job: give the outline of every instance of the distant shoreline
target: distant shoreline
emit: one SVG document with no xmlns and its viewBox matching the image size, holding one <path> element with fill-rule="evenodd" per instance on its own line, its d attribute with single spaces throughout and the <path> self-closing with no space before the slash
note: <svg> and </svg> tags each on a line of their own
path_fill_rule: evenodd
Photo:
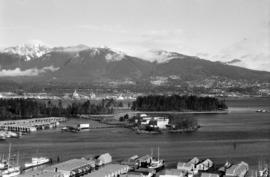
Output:
<svg viewBox="0 0 270 177">
<path fill-rule="evenodd" d="M 161 113 L 168 114 L 224 114 L 229 113 L 229 110 L 226 110 L 222 111 L 132 111 L 135 113 L 158 113 L 163 114 Z"/>
<path fill-rule="evenodd" d="M 126 114 L 227 114 L 231 112 L 229 110 L 225 110 L 223 111 L 186 111 L 182 111 L 184 112 L 178 111 L 125 111 L 117 113 L 109 114 L 93 114 L 77 115 L 77 117 L 82 118 L 90 118 L 97 117 L 95 118 L 102 117 L 113 117 L 118 116 L 120 117 L 125 115 Z M 1 120 L 0 118 L 0 122 L 2 121 L 19 120 L 31 119 L 38 118 L 56 117 L 58 116 L 42 116 L 43 117 L 31 117 L 27 118 L 27 117 L 15 119 L 5 119 Z M 60 117 L 64 117 L 66 116 L 59 116 Z M 69 117 L 65 117 L 68 119 Z M 70 117 L 72 118 L 74 118 L 74 117 Z"/>
<path fill-rule="evenodd" d="M 226 114 L 230 112 L 229 110 L 225 110 L 221 111 L 125 111 L 117 113 L 111 114 L 98 114 L 96 115 L 92 114 L 86 115 L 84 116 L 95 117 L 106 117 L 117 116 L 117 115 L 121 116 L 127 114 Z"/>
</svg>

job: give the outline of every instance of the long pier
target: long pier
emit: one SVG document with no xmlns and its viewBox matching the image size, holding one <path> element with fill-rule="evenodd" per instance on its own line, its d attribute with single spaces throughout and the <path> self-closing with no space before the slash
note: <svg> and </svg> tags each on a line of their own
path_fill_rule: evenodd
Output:
<svg viewBox="0 0 270 177">
<path fill-rule="evenodd" d="M 49 117 L 47 118 L 36 118 L 32 119 L 14 120 L 4 121 L 0 121 L 0 129 L 17 132 L 33 132 L 42 129 L 48 128 L 52 128 L 57 126 L 62 122 L 66 120 L 66 118 L 62 117 Z"/>
</svg>

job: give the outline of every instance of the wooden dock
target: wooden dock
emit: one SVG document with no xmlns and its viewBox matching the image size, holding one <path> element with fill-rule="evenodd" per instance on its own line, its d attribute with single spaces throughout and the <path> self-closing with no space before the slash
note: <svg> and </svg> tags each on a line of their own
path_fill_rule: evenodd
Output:
<svg viewBox="0 0 270 177">
<path fill-rule="evenodd" d="M 4 121 L 0 121 L 0 129 L 17 132 L 33 132 L 41 129 L 52 128 L 57 126 L 61 123 L 60 122 L 66 121 L 66 118 L 62 117 L 49 117 L 47 118 L 36 118 L 32 119 L 14 120 Z"/>
</svg>

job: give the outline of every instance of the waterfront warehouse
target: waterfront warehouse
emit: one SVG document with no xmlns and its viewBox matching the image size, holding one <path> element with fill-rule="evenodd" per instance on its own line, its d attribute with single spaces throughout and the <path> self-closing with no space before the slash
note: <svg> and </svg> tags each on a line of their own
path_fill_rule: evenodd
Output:
<svg viewBox="0 0 270 177">
<path fill-rule="evenodd" d="M 243 162 L 241 162 L 238 164 L 233 165 L 229 168 L 226 170 L 225 175 L 228 176 L 240 177 L 244 177 L 248 171 L 249 169 L 249 168 L 248 164 L 242 161 Z"/>
<path fill-rule="evenodd" d="M 126 160 L 122 161 L 121 164 L 124 165 L 128 165 L 133 168 L 137 168 L 138 166 L 138 162 L 136 160 L 140 157 L 137 155 L 135 155 L 131 157 Z"/>
<path fill-rule="evenodd" d="M 36 176 L 41 177 L 64 177 L 64 175 L 62 173 L 58 172 L 41 171 L 40 171 L 36 170 L 34 171 L 23 174 L 22 174 L 17 177 L 38 177 Z"/>
<path fill-rule="evenodd" d="M 193 173 L 194 170 L 196 165 L 197 164 L 199 163 L 199 159 L 196 157 L 194 157 L 194 158 L 190 160 L 190 161 L 186 163 L 187 162 L 178 162 L 177 167 L 177 169 L 185 172 L 192 173 Z"/>
<path fill-rule="evenodd" d="M 212 173 L 202 172 L 201 175 L 201 177 L 220 177 L 221 175 L 217 173 Z"/>
<path fill-rule="evenodd" d="M 115 164 L 110 164 L 106 165 L 98 169 L 98 170 L 88 174 L 83 177 L 118 177 L 119 175 L 127 173 L 129 170 L 130 169 L 129 166 L 125 165 Z"/>
<path fill-rule="evenodd" d="M 188 173 L 192 172 L 195 166 L 194 164 L 182 162 L 178 162 L 177 167 L 177 169 L 185 172 L 190 172 Z"/>
<path fill-rule="evenodd" d="M 59 172 L 64 175 L 62 176 L 64 177 L 77 176 L 81 176 L 86 174 L 90 172 L 95 166 L 95 162 L 91 160 L 81 159 L 73 159 L 66 161 L 52 166 L 45 169 L 44 171 L 53 172 Z"/>
<path fill-rule="evenodd" d="M 159 176 L 160 177 L 182 177 L 186 176 L 186 173 L 181 170 L 175 169 L 166 169 L 164 172 L 164 174 Z"/>
<path fill-rule="evenodd" d="M 213 162 L 209 159 L 207 159 L 202 162 L 196 165 L 196 171 L 202 170 L 200 171 L 205 171 L 212 167 L 213 166 Z"/>
<path fill-rule="evenodd" d="M 102 154 L 97 158 L 98 162 L 97 164 L 98 166 L 107 164 L 112 162 L 112 157 L 109 153 L 106 153 Z"/>
</svg>

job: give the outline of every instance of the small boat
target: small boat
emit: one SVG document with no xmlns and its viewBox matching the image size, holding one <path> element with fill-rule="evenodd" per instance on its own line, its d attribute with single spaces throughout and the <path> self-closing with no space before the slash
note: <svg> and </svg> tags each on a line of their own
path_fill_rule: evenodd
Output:
<svg viewBox="0 0 270 177">
<path fill-rule="evenodd" d="M 151 169 L 155 169 L 157 171 L 162 170 L 160 169 L 164 168 L 164 160 L 158 159 L 159 160 L 154 160 L 153 158 L 151 165 L 148 167 Z"/>
<path fill-rule="evenodd" d="M 6 161 L 2 160 L 0 163 L 0 170 L 4 170 L 8 168 L 8 165 Z"/>
<path fill-rule="evenodd" d="M 165 161 L 159 158 L 159 147 L 158 149 L 158 155 L 157 159 L 152 158 L 152 160 L 150 166 L 147 168 L 152 169 L 153 169 L 157 171 L 158 171 L 164 168 L 165 164 Z"/>
<path fill-rule="evenodd" d="M 64 132 L 69 132 L 78 133 L 80 130 L 77 128 L 70 126 L 66 126 L 62 128 L 61 131 Z"/>
<path fill-rule="evenodd" d="M 9 152 L 7 165 L 7 169 L 3 170 L 0 175 L 2 177 L 11 177 L 19 175 L 21 172 L 20 166 L 18 166 L 18 161 L 19 161 L 17 158 L 17 166 L 11 166 L 10 163 L 11 145 L 10 143 L 9 148 Z"/>
<path fill-rule="evenodd" d="M 8 166 L 7 161 L 4 156 L 4 154 L 3 154 L 0 160 L 0 171 L 3 170 L 7 169 Z"/>
<path fill-rule="evenodd" d="M 27 168 L 35 167 L 40 166 L 46 164 L 50 162 L 50 159 L 46 157 L 33 157 L 31 160 L 33 161 L 24 164 L 24 167 Z"/>
<path fill-rule="evenodd" d="M 8 169 L 2 171 L 2 172 L 1 176 L 4 177 L 11 177 L 19 175 L 21 172 L 20 167 L 18 166 L 14 167 L 8 167 Z"/>
<path fill-rule="evenodd" d="M 9 131 L 6 133 L 10 136 L 8 137 L 15 138 L 19 138 L 21 136 L 19 135 L 21 134 L 17 133 L 11 131 Z"/>
</svg>

